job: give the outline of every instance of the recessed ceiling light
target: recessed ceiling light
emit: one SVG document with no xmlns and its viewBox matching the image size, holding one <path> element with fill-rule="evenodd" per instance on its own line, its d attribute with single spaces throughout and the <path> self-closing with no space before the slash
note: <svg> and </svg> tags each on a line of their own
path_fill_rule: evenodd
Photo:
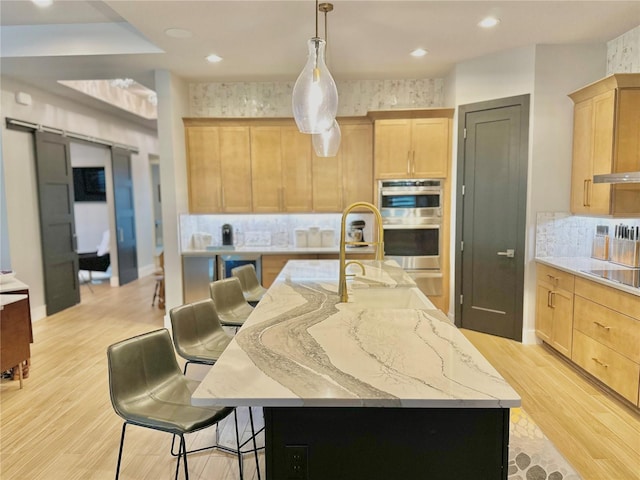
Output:
<svg viewBox="0 0 640 480">
<path fill-rule="evenodd" d="M 32 2 L 36 5 L 40 7 L 46 7 L 50 6 L 53 2 L 53 0 L 32 0 Z"/>
<path fill-rule="evenodd" d="M 175 38 L 190 38 L 194 35 L 193 34 L 190 30 L 179 28 L 168 28 L 170 29 L 166 29 L 164 33 L 168 36 Z"/>
<path fill-rule="evenodd" d="M 500 19 L 493 17 L 486 17 L 478 23 L 478 27 L 479 26 L 483 28 L 490 28 L 494 27 L 500 23 Z"/>
<path fill-rule="evenodd" d="M 411 56 L 416 57 L 421 57 L 427 55 L 428 52 L 424 49 L 422 48 L 418 48 L 409 53 Z"/>
<path fill-rule="evenodd" d="M 221 61 L 222 61 L 222 57 L 219 56 L 215 54 L 211 54 L 206 57 L 206 60 L 211 63 L 217 63 Z"/>
</svg>

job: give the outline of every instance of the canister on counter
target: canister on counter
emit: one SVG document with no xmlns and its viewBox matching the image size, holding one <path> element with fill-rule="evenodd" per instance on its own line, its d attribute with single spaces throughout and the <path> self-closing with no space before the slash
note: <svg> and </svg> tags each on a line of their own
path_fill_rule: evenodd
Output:
<svg viewBox="0 0 640 480">
<path fill-rule="evenodd" d="M 294 246 L 297 248 L 306 248 L 307 246 L 308 233 L 306 229 L 303 229 L 299 228 L 294 230 Z"/>
<path fill-rule="evenodd" d="M 335 231 L 332 229 L 322 229 L 321 232 L 321 246 L 324 247 L 333 247 L 335 244 Z"/>
<path fill-rule="evenodd" d="M 321 235 L 319 227 L 309 227 L 308 231 L 307 246 L 311 248 L 317 248 L 322 246 L 322 242 Z"/>
</svg>

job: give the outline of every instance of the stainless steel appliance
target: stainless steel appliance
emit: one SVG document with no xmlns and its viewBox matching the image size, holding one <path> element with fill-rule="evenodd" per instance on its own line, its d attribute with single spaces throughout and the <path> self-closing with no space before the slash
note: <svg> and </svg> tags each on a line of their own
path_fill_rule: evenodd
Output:
<svg viewBox="0 0 640 480">
<path fill-rule="evenodd" d="M 232 276 L 231 271 L 235 267 L 247 264 L 253 264 L 259 281 L 262 284 L 261 258 L 260 254 L 246 253 L 236 253 L 238 254 L 218 255 L 218 278 L 223 279 Z"/>
<path fill-rule="evenodd" d="M 441 234 L 442 218 L 442 179 L 399 179 L 397 180 L 380 180 L 378 185 L 379 197 L 379 208 L 383 220 L 385 257 L 397 261 L 416 282 L 423 292 L 428 295 L 442 295 L 442 279 L 441 262 L 442 240 Z"/>
<path fill-rule="evenodd" d="M 222 245 L 227 246 L 233 245 L 233 237 L 232 226 L 229 224 L 223 224 L 222 227 L 221 231 L 222 237 Z"/>
<path fill-rule="evenodd" d="M 347 236 L 349 241 L 354 242 L 365 242 L 364 233 L 364 229 L 367 223 L 363 220 L 355 220 L 350 223 L 349 229 L 347 232 Z M 348 245 L 348 247 L 364 247 L 367 245 Z"/>
</svg>

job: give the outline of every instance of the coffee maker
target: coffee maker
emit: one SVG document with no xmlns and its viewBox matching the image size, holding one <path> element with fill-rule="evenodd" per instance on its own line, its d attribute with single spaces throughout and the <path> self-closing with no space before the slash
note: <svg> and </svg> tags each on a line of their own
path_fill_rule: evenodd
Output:
<svg viewBox="0 0 640 480">
<path fill-rule="evenodd" d="M 222 245 L 225 246 L 229 246 L 233 245 L 233 235 L 232 226 L 229 224 L 224 224 L 222 227 Z"/>
<path fill-rule="evenodd" d="M 364 220 L 355 220 L 350 222 L 347 233 L 350 242 L 365 242 L 364 233 L 364 229 L 366 224 Z M 363 247 L 367 245 L 347 245 L 350 247 Z"/>
</svg>

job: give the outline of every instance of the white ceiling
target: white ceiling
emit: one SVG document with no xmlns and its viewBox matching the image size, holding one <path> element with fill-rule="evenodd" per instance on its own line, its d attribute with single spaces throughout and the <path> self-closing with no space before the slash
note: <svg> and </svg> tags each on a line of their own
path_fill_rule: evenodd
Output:
<svg viewBox="0 0 640 480">
<path fill-rule="evenodd" d="M 110 1 L 59 0 L 46 9 L 35 7 L 30 0 L 1 0 L 0 5 L 0 73 L 52 92 L 78 99 L 82 95 L 56 84 L 57 80 L 108 79 L 130 77 L 153 90 L 155 69 L 167 69 L 189 81 L 295 81 L 306 60 L 306 42 L 315 32 L 315 2 L 311 0 L 275 1 Z M 640 1 L 448 1 L 391 1 L 333 0 L 334 11 L 328 14 L 328 63 L 335 80 L 362 79 L 436 78 L 446 76 L 456 63 L 507 49 L 536 44 L 579 44 L 604 43 L 640 25 Z M 480 29 L 476 24 L 487 15 L 499 16 L 501 23 L 493 30 Z M 167 28 L 183 28 L 193 32 L 192 38 L 171 38 L 164 33 Z M 422 58 L 412 58 L 408 53 L 416 47 L 426 48 L 430 53 Z M 203 59 L 210 52 L 225 58 L 220 64 L 209 64 Z M 82 102 L 110 109 L 95 100 L 82 98 Z M 320 36 L 324 36 L 323 17 L 320 13 Z"/>
</svg>

